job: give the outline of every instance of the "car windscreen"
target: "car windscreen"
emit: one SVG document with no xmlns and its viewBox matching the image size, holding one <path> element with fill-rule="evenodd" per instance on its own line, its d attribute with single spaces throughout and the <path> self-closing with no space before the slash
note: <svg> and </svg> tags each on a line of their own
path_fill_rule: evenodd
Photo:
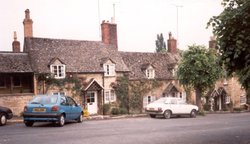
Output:
<svg viewBox="0 0 250 144">
<path fill-rule="evenodd" d="M 56 104 L 58 96 L 38 96 L 34 97 L 34 99 L 29 103 L 34 104 Z"/>
</svg>

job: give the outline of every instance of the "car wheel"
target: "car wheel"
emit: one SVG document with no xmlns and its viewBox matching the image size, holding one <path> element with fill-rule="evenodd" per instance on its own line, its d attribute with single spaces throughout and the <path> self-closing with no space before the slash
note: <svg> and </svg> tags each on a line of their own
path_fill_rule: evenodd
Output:
<svg viewBox="0 0 250 144">
<path fill-rule="evenodd" d="M 77 120 L 78 124 L 79 123 L 83 122 L 83 115 L 82 112 Z"/>
<path fill-rule="evenodd" d="M 154 114 L 150 114 L 151 119 L 152 118 L 155 118 L 157 116 Z"/>
<path fill-rule="evenodd" d="M 24 122 L 27 127 L 32 127 L 34 123 L 33 121 L 28 121 Z"/>
<path fill-rule="evenodd" d="M 0 114 L 0 126 L 3 125 L 5 125 L 7 122 L 7 118 L 5 114 Z"/>
<path fill-rule="evenodd" d="M 165 117 L 163 118 L 169 119 L 171 116 L 171 111 L 170 110 L 166 110 L 163 115 Z"/>
<path fill-rule="evenodd" d="M 63 114 L 61 115 L 60 116 L 58 120 L 58 126 L 60 126 L 60 127 L 64 126 L 65 122 L 65 118 Z"/>
<path fill-rule="evenodd" d="M 196 116 L 196 110 L 192 110 L 190 113 L 190 117 L 193 118 L 197 117 Z"/>
</svg>

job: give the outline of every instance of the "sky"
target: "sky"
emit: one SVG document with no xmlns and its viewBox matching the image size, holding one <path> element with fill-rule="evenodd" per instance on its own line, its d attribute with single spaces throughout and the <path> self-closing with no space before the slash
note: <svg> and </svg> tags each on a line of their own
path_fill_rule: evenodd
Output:
<svg viewBox="0 0 250 144">
<path fill-rule="evenodd" d="M 219 15 L 222 11 L 221 0 L 0 0 L 0 51 L 12 51 L 13 33 L 17 31 L 17 37 L 23 48 L 23 20 L 25 16 L 24 10 L 29 9 L 31 18 L 33 21 L 33 36 L 35 37 L 64 39 L 97 41 L 101 41 L 100 28 L 100 24 L 103 20 L 107 20 L 111 21 L 111 17 L 115 17 L 115 23 L 117 24 L 118 44 L 119 51 L 138 52 L 155 52 L 155 41 L 157 38 L 157 34 L 163 33 L 165 41 L 168 39 L 168 33 L 171 32 L 173 37 L 177 39 L 178 43 L 178 49 L 187 50 L 189 45 L 195 44 L 208 46 L 208 42 L 212 34 L 212 28 L 206 29 L 207 23 L 212 16 Z"/>
</svg>

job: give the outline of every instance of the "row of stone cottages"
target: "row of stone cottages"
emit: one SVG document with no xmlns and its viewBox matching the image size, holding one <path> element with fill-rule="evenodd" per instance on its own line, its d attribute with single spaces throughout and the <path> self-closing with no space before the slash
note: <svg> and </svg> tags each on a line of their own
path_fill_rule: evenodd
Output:
<svg viewBox="0 0 250 144">
<path fill-rule="evenodd" d="M 159 84 L 155 87 L 150 84 L 151 88 L 147 87 L 148 90 L 141 94 L 141 108 L 159 97 L 179 97 L 186 100 L 186 93 L 175 78 L 175 73 L 180 57 L 177 51 L 176 45 L 176 41 L 170 34 L 168 41 L 168 52 L 164 54 L 160 53 L 128 52 L 124 52 L 118 51 L 117 34 L 117 24 L 103 21 L 101 25 L 102 37 L 102 41 L 86 41 L 59 39 L 43 38 L 33 37 L 33 23 L 28 8 L 25 12 L 25 18 L 23 22 L 24 26 L 24 42 L 23 51 L 21 51 L 20 43 L 17 39 L 16 34 L 14 34 L 14 40 L 12 44 L 13 51 L 9 52 L 0 52 L 0 105 L 10 107 L 13 111 L 15 115 L 21 115 L 23 108 L 34 95 L 43 94 L 60 94 L 74 96 L 78 102 L 87 108 L 90 114 L 103 114 L 103 106 L 105 103 L 116 102 L 117 98 L 114 89 L 114 85 L 118 77 L 124 76 L 128 76 L 130 82 L 154 81 Z M 214 99 L 213 103 L 214 109 L 219 110 L 223 108 L 227 103 L 225 101 L 229 96 L 234 102 L 234 106 L 238 107 L 241 101 L 237 99 L 244 94 L 242 89 L 235 86 L 237 82 L 235 79 L 234 83 L 228 83 L 227 89 L 219 84 L 211 93 L 209 99 Z M 230 87 L 231 84 L 234 90 L 242 90 L 242 93 L 236 93 Z"/>
</svg>

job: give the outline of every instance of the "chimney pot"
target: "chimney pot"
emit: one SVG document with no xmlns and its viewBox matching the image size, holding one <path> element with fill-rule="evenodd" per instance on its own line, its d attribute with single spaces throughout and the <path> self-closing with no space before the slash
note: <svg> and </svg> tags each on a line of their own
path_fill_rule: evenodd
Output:
<svg viewBox="0 0 250 144">
<path fill-rule="evenodd" d="M 176 54 L 177 52 L 177 40 L 172 37 L 172 34 L 173 33 L 169 32 L 169 38 L 167 42 L 168 44 L 168 52 L 173 53 L 171 54 Z"/>
<path fill-rule="evenodd" d="M 14 33 L 14 41 L 12 43 L 12 48 L 13 52 L 20 52 L 20 43 L 21 42 L 17 41 L 17 35 L 15 30 Z"/>
<path fill-rule="evenodd" d="M 24 30 L 24 37 L 33 37 L 33 22 L 31 18 L 30 20 L 30 13 L 29 9 L 26 9 L 25 12 L 25 19 L 23 20 Z"/>
</svg>

